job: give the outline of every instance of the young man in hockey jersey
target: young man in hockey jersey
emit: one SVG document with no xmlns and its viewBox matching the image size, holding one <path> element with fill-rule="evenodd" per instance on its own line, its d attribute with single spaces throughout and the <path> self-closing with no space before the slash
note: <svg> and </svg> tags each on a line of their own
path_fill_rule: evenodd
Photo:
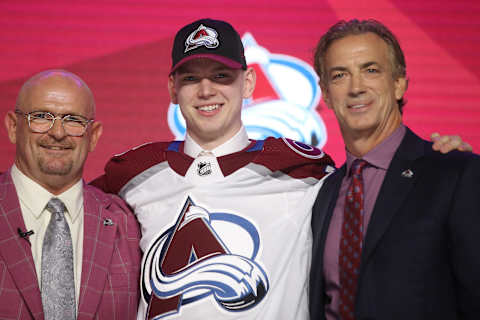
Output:
<svg viewBox="0 0 480 320">
<path fill-rule="evenodd" d="M 311 247 L 310 224 L 311 206 L 320 187 L 322 178 L 333 169 L 333 163 L 322 151 L 288 139 L 249 140 L 241 120 L 242 101 L 251 96 L 255 86 L 255 71 L 246 65 L 243 47 L 239 34 L 227 22 L 203 19 L 186 26 L 177 33 L 172 53 L 173 62 L 168 86 L 172 101 L 179 104 L 187 126 L 185 141 L 151 143 L 115 157 L 107 164 L 105 175 L 93 182 L 110 192 L 119 193 L 135 211 L 142 228 L 141 247 L 144 253 L 141 278 L 141 297 L 138 319 L 161 317 L 170 319 L 307 319 L 307 281 Z"/>
<path fill-rule="evenodd" d="M 169 319 L 304 319 L 308 318 L 307 303 L 307 281 L 311 251 L 310 217 L 312 204 L 326 174 L 333 169 L 331 159 L 320 150 L 288 139 L 249 140 L 241 120 L 242 100 L 250 97 L 255 87 L 255 72 L 246 65 L 243 47 L 239 34 L 227 22 L 203 19 L 183 27 L 176 35 L 172 53 L 172 65 L 168 86 L 172 101 L 179 104 L 187 126 L 185 141 L 161 142 L 144 145 L 114 158 L 107 164 L 105 175 L 93 182 L 105 190 L 120 194 L 134 210 L 142 227 L 141 248 L 144 254 L 141 278 L 141 296 L 138 319 L 164 318 Z"/>
</svg>

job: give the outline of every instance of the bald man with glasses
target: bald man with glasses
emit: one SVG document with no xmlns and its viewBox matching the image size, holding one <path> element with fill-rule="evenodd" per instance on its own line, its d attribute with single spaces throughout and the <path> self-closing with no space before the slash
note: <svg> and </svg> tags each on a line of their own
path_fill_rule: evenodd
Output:
<svg viewBox="0 0 480 320">
<path fill-rule="evenodd" d="M 90 88 L 77 76 L 64 70 L 48 70 L 35 75 L 24 84 L 19 92 L 15 109 L 7 112 L 5 122 L 10 141 L 16 145 L 15 162 L 8 171 L 0 175 L 0 319 L 135 319 L 139 294 L 138 284 L 140 259 L 139 242 L 140 231 L 135 218 L 119 197 L 107 194 L 92 186 L 86 185 L 82 179 L 83 168 L 88 154 L 93 151 L 102 132 L 102 124 L 95 120 L 95 104 Z"/>
</svg>

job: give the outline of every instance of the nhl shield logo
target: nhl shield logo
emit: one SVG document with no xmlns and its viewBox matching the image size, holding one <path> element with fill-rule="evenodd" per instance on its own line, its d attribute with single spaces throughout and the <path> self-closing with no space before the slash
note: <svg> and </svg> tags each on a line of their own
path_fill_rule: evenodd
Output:
<svg viewBox="0 0 480 320">
<path fill-rule="evenodd" d="M 185 42 L 185 49 L 184 53 L 204 45 L 207 48 L 215 48 L 219 46 L 218 36 L 217 32 L 213 29 L 205 26 L 202 23 L 199 27 L 188 36 Z"/>
<path fill-rule="evenodd" d="M 205 176 L 211 174 L 212 172 L 211 164 L 208 162 L 200 162 L 199 164 L 198 162 L 197 172 L 199 176 Z"/>
</svg>

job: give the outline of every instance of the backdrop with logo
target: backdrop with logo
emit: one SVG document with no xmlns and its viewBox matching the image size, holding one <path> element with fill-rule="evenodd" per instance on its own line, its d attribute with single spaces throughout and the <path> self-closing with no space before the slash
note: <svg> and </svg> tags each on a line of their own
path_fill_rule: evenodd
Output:
<svg viewBox="0 0 480 320">
<path fill-rule="evenodd" d="M 111 155 L 122 152 L 143 143 L 158 140 L 180 139 L 184 133 L 184 123 L 177 106 L 171 105 L 166 86 L 171 61 L 170 52 L 175 32 L 182 26 L 199 18 L 207 17 L 227 20 L 239 31 L 245 45 L 248 64 L 256 69 L 258 78 L 257 88 L 252 99 L 245 102 L 243 119 L 252 138 L 260 138 L 266 135 L 285 136 L 322 147 L 340 164 L 344 161 L 344 147 L 333 113 L 322 103 L 316 76 L 311 68 L 314 48 L 321 34 L 339 19 L 374 18 L 384 22 L 398 37 L 407 57 L 407 70 L 410 81 L 403 121 L 424 137 L 435 131 L 445 134 L 458 134 L 473 145 L 475 151 L 480 151 L 480 26 L 480 2 L 473 0 L 425 0 L 421 2 L 410 0 L 376 0 L 364 1 L 328 0 L 278 1 L 257 0 L 235 1 L 171 1 L 140 0 L 112 1 L 102 0 L 62 1 L 2 0 L 0 4 L 0 94 L 1 117 L 14 107 L 17 92 L 24 81 L 38 71 L 54 68 L 66 69 L 78 74 L 88 83 L 95 95 L 97 106 L 97 119 L 103 122 L 105 130 L 97 148 L 87 162 L 85 178 L 89 180 L 102 172 L 105 163 Z M 9 168 L 15 156 L 15 147 L 9 142 L 4 127 L 0 135 L 0 172 Z"/>
</svg>

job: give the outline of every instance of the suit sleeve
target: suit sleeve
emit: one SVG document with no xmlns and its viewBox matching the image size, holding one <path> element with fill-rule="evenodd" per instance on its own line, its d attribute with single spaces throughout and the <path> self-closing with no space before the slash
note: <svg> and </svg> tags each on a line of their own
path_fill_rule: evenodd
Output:
<svg viewBox="0 0 480 320">
<path fill-rule="evenodd" d="M 452 209 L 449 216 L 450 222 L 451 245 L 450 250 L 452 265 L 455 274 L 460 319 L 480 319 L 480 252 L 479 248 L 480 244 L 480 157 L 476 156 L 472 156 L 466 163 L 460 174 L 452 203 Z"/>
<path fill-rule="evenodd" d="M 137 269 L 139 270 L 140 262 L 142 253 L 139 246 L 139 242 L 141 237 L 141 232 L 139 223 L 134 214 L 123 200 L 117 196 L 113 196 L 118 207 L 125 213 L 126 219 L 125 230 L 128 243 L 132 257 Z"/>
<path fill-rule="evenodd" d="M 131 278 L 130 283 L 133 294 L 128 298 L 132 303 L 132 307 L 130 308 L 131 314 L 125 315 L 126 319 L 135 319 L 137 308 L 140 298 L 140 290 L 139 286 L 140 280 L 140 269 L 142 254 L 139 244 L 141 236 L 140 227 L 136 217 L 123 200 L 122 200 L 117 196 L 113 196 L 118 207 L 118 209 L 122 211 L 125 217 L 124 224 L 124 239 L 121 241 L 125 241 L 128 248 L 130 259 L 129 263 L 131 264 L 130 273 Z M 127 259 L 123 259 L 124 263 L 128 263 Z"/>
</svg>

